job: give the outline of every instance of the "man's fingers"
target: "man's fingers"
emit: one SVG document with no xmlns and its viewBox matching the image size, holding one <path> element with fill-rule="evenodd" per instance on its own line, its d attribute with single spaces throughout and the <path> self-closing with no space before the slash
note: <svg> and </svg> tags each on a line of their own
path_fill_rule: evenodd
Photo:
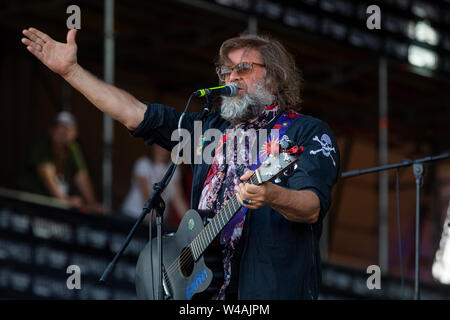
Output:
<svg viewBox="0 0 450 320">
<path fill-rule="evenodd" d="M 43 57 L 43 53 L 41 51 L 37 51 L 36 49 L 31 46 L 27 46 L 28 51 L 29 51 L 34 55 L 40 60 L 42 60 Z"/>
<path fill-rule="evenodd" d="M 42 60 L 43 56 L 43 55 L 42 51 L 38 49 L 38 45 L 34 43 L 30 40 L 26 38 L 22 38 L 22 43 L 27 46 L 28 51 L 29 51 L 34 55 L 40 60 Z"/>
<path fill-rule="evenodd" d="M 249 179 L 253 173 L 255 171 L 249 170 L 245 172 L 240 178 L 241 181 L 245 181 Z"/>
<path fill-rule="evenodd" d="M 245 186 L 244 188 L 247 193 L 252 194 L 256 194 L 260 193 L 261 189 L 260 188 L 262 187 L 250 184 L 245 184 Z"/>
<path fill-rule="evenodd" d="M 26 38 L 22 38 L 21 40 L 23 44 L 25 44 L 27 46 L 31 44 L 32 42 L 30 39 Z"/>
<path fill-rule="evenodd" d="M 32 41 L 37 43 L 42 46 L 44 46 L 45 42 L 40 38 L 33 33 L 28 30 L 23 30 L 23 32 L 22 33 Z"/>
<path fill-rule="evenodd" d="M 27 30 L 29 31 L 38 37 L 43 40 L 44 44 L 45 43 L 49 41 L 53 39 L 48 36 L 48 35 L 32 27 Z"/>
<path fill-rule="evenodd" d="M 240 197 L 239 193 L 236 193 L 236 197 L 239 203 L 243 206 L 245 206 L 242 201 L 241 197 Z"/>
<path fill-rule="evenodd" d="M 24 43 L 26 45 L 31 47 L 38 52 L 42 52 L 42 46 L 28 39 L 24 38 L 22 38 L 22 43 Z"/>
</svg>

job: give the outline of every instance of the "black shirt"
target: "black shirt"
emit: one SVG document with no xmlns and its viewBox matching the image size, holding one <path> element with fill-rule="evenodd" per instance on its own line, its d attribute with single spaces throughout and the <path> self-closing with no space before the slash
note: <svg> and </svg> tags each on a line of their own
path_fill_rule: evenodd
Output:
<svg viewBox="0 0 450 320">
<path fill-rule="evenodd" d="M 266 206 L 256 210 L 248 210 L 243 235 L 240 242 L 241 247 L 240 258 L 235 267 L 239 265 L 239 277 L 232 278 L 233 283 L 229 294 L 238 287 L 238 299 L 317 299 L 321 279 L 319 245 L 323 219 L 331 204 L 332 188 L 337 181 L 339 173 L 340 157 L 338 146 L 333 134 L 327 124 L 311 116 L 301 115 L 292 124 L 285 134 L 299 146 L 304 146 L 304 151 L 297 163 L 297 168 L 288 176 L 282 175 L 279 185 L 292 190 L 310 190 L 318 196 L 321 208 L 318 221 L 314 225 L 289 221 L 273 208 Z M 172 134 L 177 128 L 181 113 L 172 108 L 158 104 L 149 104 L 144 119 L 140 125 L 131 134 L 135 137 L 142 137 L 147 144 L 156 143 L 170 151 L 177 145 L 178 141 L 171 141 Z M 195 163 L 194 159 L 198 137 L 194 133 L 194 125 L 201 126 L 200 134 L 211 128 L 216 128 L 223 132 L 230 126 L 229 122 L 220 117 L 220 108 L 209 114 L 201 125 L 196 121 L 200 120 L 200 114 L 185 114 L 181 126 L 191 132 L 191 163 Z M 207 163 L 191 164 L 194 174 L 191 199 L 191 208 L 197 209 L 203 185 L 210 167 Z M 208 146 L 206 141 L 203 150 Z"/>
</svg>

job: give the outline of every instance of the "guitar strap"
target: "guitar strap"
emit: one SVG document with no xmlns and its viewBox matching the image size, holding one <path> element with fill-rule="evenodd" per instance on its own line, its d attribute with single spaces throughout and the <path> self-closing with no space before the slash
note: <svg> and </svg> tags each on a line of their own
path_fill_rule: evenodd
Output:
<svg viewBox="0 0 450 320">
<path fill-rule="evenodd" d="M 286 111 L 280 116 L 273 127 L 273 129 L 278 130 L 278 135 L 272 135 L 272 133 L 268 135 L 266 141 L 261 148 L 257 155 L 257 163 L 251 165 L 249 169 L 253 171 L 259 167 L 261 163 L 265 161 L 273 150 L 278 150 L 279 142 L 280 138 L 282 137 L 292 124 L 301 114 L 297 112 L 290 111 Z M 248 209 L 247 207 L 242 207 L 234 216 L 224 228 L 220 236 L 220 243 L 223 245 L 229 242 L 232 235 L 237 224 L 241 222 L 245 219 L 245 215 Z"/>
</svg>

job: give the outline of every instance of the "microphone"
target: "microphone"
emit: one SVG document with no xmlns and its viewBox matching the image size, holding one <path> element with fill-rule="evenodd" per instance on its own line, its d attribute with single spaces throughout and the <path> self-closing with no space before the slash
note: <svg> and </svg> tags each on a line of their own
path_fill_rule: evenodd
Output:
<svg viewBox="0 0 450 320">
<path fill-rule="evenodd" d="M 238 87 L 236 85 L 232 84 L 226 84 L 228 85 L 209 88 L 201 89 L 197 90 L 194 94 L 196 96 L 202 97 L 207 96 L 215 96 L 219 95 L 231 97 L 237 95 L 238 91 Z"/>
</svg>

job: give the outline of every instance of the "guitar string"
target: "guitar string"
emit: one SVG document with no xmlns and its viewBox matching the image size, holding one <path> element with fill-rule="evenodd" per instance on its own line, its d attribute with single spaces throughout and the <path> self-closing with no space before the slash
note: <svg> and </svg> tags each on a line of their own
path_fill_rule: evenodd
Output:
<svg viewBox="0 0 450 320">
<path fill-rule="evenodd" d="M 167 273 L 173 274 L 174 271 L 177 271 L 177 261 L 183 267 L 185 267 L 187 262 L 190 263 L 192 262 L 193 255 L 188 252 L 184 251 L 169 267 Z M 207 229 L 209 224 L 208 224 L 194 239 L 191 244 L 195 241 L 201 241 L 198 239 L 208 237 Z M 239 211 L 241 207 L 235 195 L 230 199 L 230 203 L 237 203 L 239 208 L 233 213 L 229 220 Z M 256 175 L 252 175 L 252 176 L 249 180 L 250 183 L 257 184 Z M 224 212 L 220 212 L 219 215 L 223 217 L 223 214 L 227 214 L 226 207 L 223 208 Z M 199 258 L 203 252 L 206 248 L 199 251 Z M 210 240 L 205 239 L 210 243 L 214 239 Z M 225 224 L 220 230 L 227 225 Z M 191 253 L 193 253 L 190 245 L 191 249 Z M 204 234 L 204 236 L 201 235 Z"/>
<path fill-rule="evenodd" d="M 172 275 L 173 273 L 174 272 L 178 270 L 178 266 L 179 264 L 182 268 L 189 264 L 193 261 L 193 257 L 194 253 L 191 245 L 196 241 L 202 246 L 202 242 L 199 242 L 201 238 L 205 239 L 203 238 L 209 237 L 207 233 L 206 228 L 208 228 L 209 223 L 194 239 L 189 247 L 190 251 L 183 251 L 183 253 L 177 258 L 175 260 L 169 267 L 167 271 L 168 274 Z M 203 252 L 206 248 L 198 250 L 199 256 L 198 254 L 199 258 Z M 223 215 L 228 213 L 225 210 L 219 214 Z M 235 197 L 229 200 L 236 201 L 237 201 Z M 207 240 L 206 238 L 207 242 L 211 242 L 213 240 Z M 233 215 L 234 217 L 234 214 L 238 211 L 237 209 Z"/>
<path fill-rule="evenodd" d="M 188 246 L 191 252 L 185 251 L 177 258 L 172 263 L 167 270 L 167 274 L 173 275 L 172 274 L 179 269 L 176 269 L 178 263 L 181 267 L 185 267 L 187 263 L 191 263 L 193 256 L 192 246 Z M 197 243 L 203 237 L 208 236 L 206 228 L 208 228 L 209 223 L 194 239 L 191 243 L 192 245 L 197 238 Z M 235 194 L 230 200 L 232 203 L 237 202 L 239 209 L 234 211 L 232 215 L 229 220 L 239 211 L 241 207 Z M 257 184 L 256 174 L 255 174 L 250 177 L 249 182 L 253 184 Z M 199 258 L 203 252 L 206 248 L 199 250 Z M 224 212 L 219 213 L 220 215 L 227 214 L 225 206 L 224 208 Z M 206 239 L 209 243 L 206 247 L 208 246 L 212 240 L 208 240 Z M 227 225 L 225 224 L 220 230 Z M 204 235 L 206 236 L 202 236 L 202 232 Z"/>
<path fill-rule="evenodd" d="M 182 253 L 171 265 L 168 270 L 168 274 L 171 275 L 178 270 L 178 265 L 182 269 L 189 265 L 194 261 L 194 254 L 192 245 L 195 241 L 199 242 L 200 247 L 197 248 L 198 252 L 198 257 L 200 257 L 203 252 L 206 248 L 209 245 L 210 241 L 206 237 L 210 238 L 206 230 L 206 226 L 192 242 L 190 246 L 188 246 L 189 250 Z M 203 244 L 204 242 L 200 240 L 206 240 L 205 243 L 209 244 L 206 246 Z M 226 214 L 226 211 L 220 213 Z M 204 246 L 205 248 L 201 248 Z"/>
<path fill-rule="evenodd" d="M 165 273 L 164 272 L 165 279 L 168 283 L 168 276 L 174 274 L 174 272 L 178 271 L 178 264 L 182 268 L 189 264 L 193 262 L 193 252 L 191 246 L 196 240 L 200 242 L 201 234 L 204 233 L 209 224 L 193 239 L 193 240 L 187 248 L 189 248 L 189 251 L 183 251 L 183 253 L 173 261 Z M 249 179 L 250 184 L 257 184 L 257 177 L 255 173 Z M 237 201 L 236 193 L 230 200 L 230 202 Z M 241 207 L 238 201 L 239 209 L 235 211 L 231 217 L 232 217 L 239 211 Z M 203 252 L 206 248 L 199 251 L 199 258 Z M 225 205 L 223 214 L 226 214 L 226 207 Z M 225 224 L 221 229 L 227 225 Z M 232 219 L 230 218 L 227 223 Z M 209 241 L 206 242 L 211 242 L 213 239 Z M 210 243 L 206 246 L 208 247 Z M 221 214 L 223 213 L 218 213 Z"/>
</svg>

